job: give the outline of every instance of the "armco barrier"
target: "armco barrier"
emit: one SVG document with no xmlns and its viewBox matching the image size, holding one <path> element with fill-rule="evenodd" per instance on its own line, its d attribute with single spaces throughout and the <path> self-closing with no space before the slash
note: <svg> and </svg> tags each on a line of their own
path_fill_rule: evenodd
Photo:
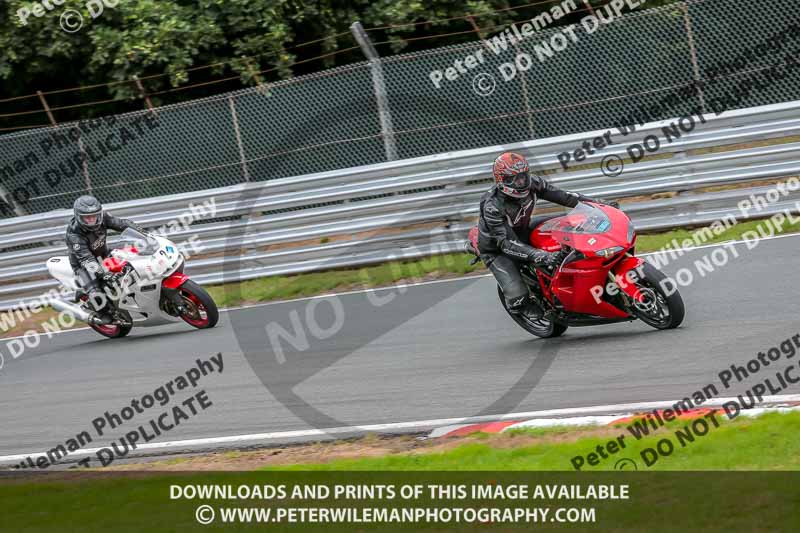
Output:
<svg viewBox="0 0 800 533">
<path fill-rule="evenodd" d="M 490 164 L 497 154 L 508 149 L 522 153 L 557 186 L 597 197 L 619 199 L 669 192 L 680 193 L 674 198 L 626 203 L 624 207 L 639 229 L 657 229 L 710 222 L 731 211 L 743 197 L 767 190 L 763 187 L 694 194 L 694 189 L 800 175 L 800 143 L 786 138 L 800 135 L 800 101 L 705 116 L 706 123 L 668 143 L 662 129 L 672 121 L 651 123 L 626 136 L 615 131 L 611 136 L 613 144 L 587 157 L 578 167 L 564 172 L 556 155 L 579 148 L 583 141 L 605 134 L 599 131 L 347 169 L 108 205 L 108 210 L 153 229 L 169 222 L 194 205 L 213 199 L 216 207 L 215 220 L 198 220 L 187 229 L 175 232 L 169 237 L 183 245 L 193 238 L 202 244 L 203 256 L 187 263 L 188 272 L 201 283 L 212 284 L 275 275 L 363 265 L 458 250 L 477 211 L 477 200 L 490 182 Z M 8 309 L 56 285 L 47 275 L 44 263 L 49 256 L 64 254 L 63 233 L 71 213 L 68 209 L 0 221 L 0 309 Z M 652 135 L 660 138 L 663 146 L 655 158 L 628 165 L 618 176 L 604 176 L 599 163 L 609 156 L 627 157 L 625 147 Z M 771 211 L 793 207 L 798 192 L 769 207 Z"/>
</svg>

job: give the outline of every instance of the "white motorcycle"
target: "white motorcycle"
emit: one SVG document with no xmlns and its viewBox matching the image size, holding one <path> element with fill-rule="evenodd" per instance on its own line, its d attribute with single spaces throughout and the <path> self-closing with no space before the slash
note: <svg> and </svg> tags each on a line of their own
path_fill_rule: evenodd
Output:
<svg viewBox="0 0 800 533">
<path fill-rule="evenodd" d="M 58 311 L 68 312 L 105 337 L 118 338 L 128 335 L 134 325 L 146 327 L 168 324 L 183 321 L 198 329 L 212 328 L 217 324 L 219 316 L 217 306 L 209 294 L 199 285 L 183 274 L 186 259 L 176 245 L 167 239 L 156 235 L 144 234 L 130 228 L 121 233 L 121 240 L 102 263 L 104 271 L 124 274 L 116 288 L 105 291 L 114 314 L 110 324 L 101 323 L 88 301 L 88 296 L 79 286 L 67 256 L 53 257 L 47 261 L 47 267 L 51 275 L 69 291 L 74 291 L 74 301 L 53 300 L 49 303 Z"/>
</svg>

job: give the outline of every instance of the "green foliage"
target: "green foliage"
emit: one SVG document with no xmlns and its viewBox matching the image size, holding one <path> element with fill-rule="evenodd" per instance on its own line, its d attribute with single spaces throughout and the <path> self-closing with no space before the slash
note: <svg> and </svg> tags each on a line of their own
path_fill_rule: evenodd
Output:
<svg viewBox="0 0 800 533">
<path fill-rule="evenodd" d="M 465 3 L 448 0 L 376 0 L 120 0 L 115 8 L 107 8 L 93 20 L 88 14 L 87 1 L 99 4 L 100 0 L 69 0 L 38 17 L 31 15 L 24 25 L 17 16 L 18 10 L 39 4 L 31 0 L 4 0 L 0 6 L 0 114 L 33 113 L 3 119 L 0 127 L 39 125 L 46 121 L 37 98 L 3 102 L 16 97 L 76 87 L 89 87 L 82 91 L 47 94 L 59 122 L 143 108 L 139 90 L 132 80 L 137 75 L 156 105 L 188 100 L 364 60 L 348 28 L 359 19 L 368 31 L 382 56 L 476 40 L 475 27 L 463 17 L 470 14 L 484 37 L 501 31 L 514 21 L 524 21 L 562 2 L 512 4 L 507 0 L 469 0 Z M 84 16 L 84 26 L 74 34 L 62 31 L 58 19 L 65 10 L 76 10 Z M 558 23 L 575 23 L 587 13 L 581 1 L 577 1 L 580 11 Z M 671 0 L 659 0 L 648 2 L 648 8 Z M 594 5 L 604 4 L 606 0 L 591 0 Z M 73 106 L 105 101 L 102 105 Z M 172 92 L 182 86 L 191 89 Z"/>
<path fill-rule="evenodd" d="M 199 0 L 194 2 L 154 0 L 121 1 L 116 8 L 107 8 L 94 20 L 88 17 L 84 0 L 66 0 L 65 4 L 39 18 L 30 16 L 24 26 L 16 15 L 17 10 L 32 3 L 20 0 L 12 0 L 4 4 L 0 22 L 0 75 L 10 95 L 44 88 L 39 84 L 80 85 L 129 80 L 135 75 L 144 78 L 150 75 L 165 74 L 169 76 L 148 81 L 149 90 L 156 91 L 190 81 L 188 69 L 197 65 L 220 64 L 209 73 L 218 76 L 228 68 L 248 82 L 253 78 L 252 72 L 265 69 L 267 64 L 288 75 L 288 67 L 294 59 L 291 54 L 277 52 L 294 38 L 290 24 L 292 13 L 286 0 Z M 61 29 L 58 18 L 65 9 L 75 9 L 84 15 L 84 28 L 74 33 L 67 33 Z M 122 83 L 108 88 L 113 99 L 123 99 L 139 95 L 133 83 Z"/>
</svg>

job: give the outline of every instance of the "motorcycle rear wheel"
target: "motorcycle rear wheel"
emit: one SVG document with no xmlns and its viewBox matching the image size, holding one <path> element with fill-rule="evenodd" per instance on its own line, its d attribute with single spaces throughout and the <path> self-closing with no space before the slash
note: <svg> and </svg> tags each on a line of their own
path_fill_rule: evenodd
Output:
<svg viewBox="0 0 800 533">
<path fill-rule="evenodd" d="M 131 332 L 133 326 L 109 325 L 99 325 L 88 323 L 89 327 L 101 335 L 108 338 L 122 338 L 126 336 Z M 118 313 L 123 314 L 128 321 L 131 321 L 131 316 L 125 311 L 117 311 Z M 87 298 L 84 296 L 79 299 L 85 302 Z"/>
<path fill-rule="evenodd" d="M 110 325 L 100 326 L 102 325 L 88 324 L 92 329 L 98 333 L 108 338 L 121 338 L 126 336 L 132 331 L 132 326 Z"/>
<path fill-rule="evenodd" d="M 510 312 L 507 306 L 506 300 L 500 286 L 498 286 L 498 295 L 503 307 L 508 314 L 518 325 L 531 334 L 541 338 L 553 338 L 558 337 L 564 334 L 568 328 L 568 326 L 558 322 L 542 319 L 532 321 L 521 316 Z"/>
</svg>

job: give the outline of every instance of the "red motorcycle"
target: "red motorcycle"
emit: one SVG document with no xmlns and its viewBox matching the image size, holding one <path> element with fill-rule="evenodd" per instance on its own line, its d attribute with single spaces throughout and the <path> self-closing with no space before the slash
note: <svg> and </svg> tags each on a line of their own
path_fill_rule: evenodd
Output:
<svg viewBox="0 0 800 533">
<path fill-rule="evenodd" d="M 531 334 L 544 338 L 559 337 L 571 326 L 588 326 L 630 321 L 638 319 L 657 329 L 671 329 L 680 326 L 685 314 L 683 301 L 673 280 L 645 261 L 634 256 L 636 232 L 629 218 L 620 210 L 607 205 L 591 203 L 581 203 L 567 214 L 547 220 L 535 227 L 530 234 L 530 245 L 549 252 L 561 252 L 563 259 L 559 266 L 547 268 L 526 264 L 521 268 L 522 277 L 534 298 L 543 309 L 542 317 L 536 320 L 509 313 L 515 322 Z M 469 237 L 473 254 L 479 253 L 477 244 L 478 228 L 470 230 Z M 502 291 L 498 286 L 498 293 L 504 308 L 508 311 Z"/>
</svg>

